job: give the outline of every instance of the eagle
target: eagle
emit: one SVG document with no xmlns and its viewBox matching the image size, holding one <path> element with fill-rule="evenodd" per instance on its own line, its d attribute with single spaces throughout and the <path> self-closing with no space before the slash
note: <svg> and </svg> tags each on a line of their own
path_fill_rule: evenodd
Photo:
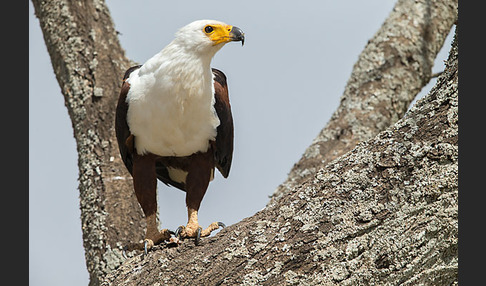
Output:
<svg viewBox="0 0 486 286">
<path fill-rule="evenodd" d="M 213 231 L 225 225 L 220 222 L 214 222 L 204 229 L 198 224 L 198 211 L 209 184 L 213 180 L 216 167 L 224 178 L 228 177 L 232 161 L 234 129 L 226 75 L 221 71 L 211 67 L 211 60 L 227 42 L 238 41 L 244 44 L 245 36 L 241 29 L 216 20 L 197 20 L 179 29 L 170 43 L 158 53 L 141 65 L 131 67 L 125 72 L 116 109 L 115 130 L 121 158 L 132 177 L 135 194 L 145 216 L 147 227 L 142 247 L 146 250 L 164 241 L 172 239 L 174 234 L 178 239 L 194 238 L 197 246 L 201 237 L 209 236 Z M 189 221 L 174 232 L 165 229 L 159 230 L 157 220 L 157 180 L 186 192 L 186 203 Z"/>
</svg>

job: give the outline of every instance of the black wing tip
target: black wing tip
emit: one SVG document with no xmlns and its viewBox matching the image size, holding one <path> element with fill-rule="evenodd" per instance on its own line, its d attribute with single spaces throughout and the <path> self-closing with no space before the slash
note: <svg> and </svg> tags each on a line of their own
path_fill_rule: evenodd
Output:
<svg viewBox="0 0 486 286">
<path fill-rule="evenodd" d="M 230 167 L 225 167 L 217 166 L 217 167 L 221 174 L 225 179 L 228 178 L 230 170 Z"/>
<path fill-rule="evenodd" d="M 225 157 L 217 160 L 219 161 L 216 166 L 224 178 L 228 178 L 230 171 L 232 158 Z"/>
</svg>

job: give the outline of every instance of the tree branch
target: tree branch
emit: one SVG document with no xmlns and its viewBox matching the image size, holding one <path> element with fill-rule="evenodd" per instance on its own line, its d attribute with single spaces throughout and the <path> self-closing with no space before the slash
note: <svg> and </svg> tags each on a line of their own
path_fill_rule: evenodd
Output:
<svg viewBox="0 0 486 286">
<path fill-rule="evenodd" d="M 341 100 L 341 104 L 331 118 L 327 125 L 314 140 L 291 170 L 287 179 L 275 191 L 269 204 L 273 204 L 283 195 L 314 175 L 317 169 L 353 149 L 358 143 L 372 138 L 402 117 L 415 97 L 430 80 L 433 63 L 457 17 L 457 0 L 446 0 L 436 1 L 424 0 L 418 1 L 400 0 L 379 30 L 368 43 L 355 64 Z"/>
</svg>

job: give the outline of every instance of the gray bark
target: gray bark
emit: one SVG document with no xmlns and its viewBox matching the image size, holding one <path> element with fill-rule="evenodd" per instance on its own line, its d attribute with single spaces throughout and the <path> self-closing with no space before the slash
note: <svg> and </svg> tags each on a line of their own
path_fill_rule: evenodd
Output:
<svg viewBox="0 0 486 286">
<path fill-rule="evenodd" d="M 358 143 L 372 138 L 402 117 L 418 93 L 430 80 L 433 63 L 457 17 L 458 1 L 435 1 L 425 0 L 417 1 L 399 0 L 382 26 L 368 43 L 354 66 L 339 106 L 328 123 L 305 151 L 302 157 L 293 167 L 284 183 L 276 188 L 269 204 L 273 203 L 283 195 L 310 177 L 317 169 L 351 150 Z"/>
<path fill-rule="evenodd" d="M 120 265 L 122 261 L 121 249 L 126 243 L 136 242 L 143 238 L 145 224 L 142 212 L 134 195 L 131 178 L 120 158 L 114 131 L 114 118 L 116 102 L 125 70 L 132 64 L 125 56 L 106 5 L 103 1 L 32 0 L 57 79 L 62 91 L 72 124 L 78 152 L 79 186 L 83 241 L 87 268 L 90 275 L 90 285 L 98 285 L 100 279 Z"/>
<path fill-rule="evenodd" d="M 380 30 L 369 42 L 354 68 L 337 111 L 294 168 L 285 183 L 280 186 L 265 209 L 203 241 L 199 248 L 188 242 L 177 248 L 159 245 L 145 257 L 135 252 L 125 261 L 121 254 L 121 248 L 128 243 L 139 241 L 143 236 L 145 226 L 142 213 L 134 195 L 131 179 L 119 157 L 113 127 L 114 111 L 123 73 L 132 64 L 120 46 L 106 5 L 100 0 L 71 2 L 66 0 L 41 1 L 33 0 L 55 72 L 71 118 L 78 151 L 80 205 L 86 261 L 91 285 L 113 285 L 262 284 L 371 284 L 440 285 L 456 283 L 457 274 L 457 49 L 453 48 L 445 72 L 438 80 L 436 87 L 402 119 L 410 102 L 430 78 L 432 63 L 457 17 L 457 0 L 427 1 L 399 0 Z"/>
</svg>

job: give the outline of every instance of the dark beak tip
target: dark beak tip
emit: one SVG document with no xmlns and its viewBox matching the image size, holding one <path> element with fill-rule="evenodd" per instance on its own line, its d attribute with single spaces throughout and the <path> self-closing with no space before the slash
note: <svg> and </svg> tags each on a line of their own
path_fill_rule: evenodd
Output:
<svg viewBox="0 0 486 286">
<path fill-rule="evenodd" d="M 245 36 L 243 31 L 238 27 L 234 26 L 232 29 L 231 34 L 232 32 L 235 41 L 241 41 L 243 47 L 245 40 Z"/>
</svg>

